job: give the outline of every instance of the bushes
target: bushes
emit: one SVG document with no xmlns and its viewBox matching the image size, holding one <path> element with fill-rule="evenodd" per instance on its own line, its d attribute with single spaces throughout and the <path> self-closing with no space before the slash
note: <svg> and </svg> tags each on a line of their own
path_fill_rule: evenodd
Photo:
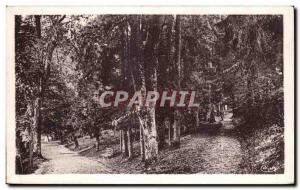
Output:
<svg viewBox="0 0 300 190">
<path fill-rule="evenodd" d="M 263 127 L 269 126 L 269 127 L 275 124 L 279 126 L 284 126 L 284 109 L 283 90 L 284 89 L 280 88 L 275 90 L 268 95 L 266 95 L 261 98 L 255 99 L 254 103 L 247 103 L 241 104 L 238 108 L 234 110 L 234 120 L 242 120 L 238 123 L 246 123 L 238 128 L 240 131 L 247 134 L 260 129 Z"/>
<path fill-rule="evenodd" d="M 245 148 L 248 152 L 249 156 L 245 161 L 247 165 L 247 168 L 250 168 L 250 173 L 284 173 L 284 114 L 283 89 L 279 88 L 263 98 L 255 101 L 255 103 L 250 106 L 242 105 L 238 111 L 239 114 L 237 118 L 242 118 L 243 121 L 238 123 L 244 123 L 241 125 L 239 125 L 238 129 L 245 139 Z"/>
<path fill-rule="evenodd" d="M 249 160 L 246 161 L 250 167 L 248 167 L 252 170 L 248 172 L 253 173 L 262 173 L 260 174 L 269 173 L 284 173 L 284 127 L 274 124 L 270 126 L 265 126 L 260 129 L 255 131 L 251 136 L 246 139 L 246 145 L 249 156 Z"/>
</svg>

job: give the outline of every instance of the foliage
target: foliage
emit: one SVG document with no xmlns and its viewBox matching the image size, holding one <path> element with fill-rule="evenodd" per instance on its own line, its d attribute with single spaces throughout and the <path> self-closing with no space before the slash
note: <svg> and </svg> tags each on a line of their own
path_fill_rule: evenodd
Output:
<svg viewBox="0 0 300 190">
<path fill-rule="evenodd" d="M 135 91 L 137 86 L 144 82 L 147 90 L 155 89 L 159 91 L 166 90 L 193 90 L 197 92 L 196 101 L 200 102 L 202 108 L 207 108 L 211 103 L 217 105 L 229 105 L 234 111 L 234 118 L 248 124 L 240 126 L 245 134 L 249 131 L 274 129 L 274 126 L 283 130 L 283 36 L 282 27 L 283 23 L 282 16 L 268 15 L 181 15 L 181 43 L 180 48 L 175 48 L 178 41 L 176 33 L 176 18 L 172 15 L 162 15 L 158 16 L 150 15 L 45 15 L 41 16 L 41 37 L 37 35 L 37 26 L 33 15 L 15 17 L 16 57 L 16 111 L 18 140 L 24 144 L 30 142 L 30 131 L 34 125 L 33 116 L 34 99 L 40 97 L 41 79 L 47 76 L 41 109 L 42 131 L 45 135 L 53 134 L 59 138 L 71 136 L 77 136 L 87 133 L 91 136 L 98 136 L 101 129 L 112 128 L 111 121 L 123 115 L 128 110 L 113 108 L 101 108 L 99 102 L 99 95 L 106 90 L 126 90 L 130 92 Z M 156 108 L 155 120 L 158 125 L 158 130 L 164 141 L 165 131 L 164 121 L 177 119 L 181 121 L 182 128 L 187 130 L 196 126 L 195 111 L 183 108 L 183 117 L 179 118 L 172 116 L 173 110 Z M 205 91 L 205 86 L 209 81 L 213 81 L 214 89 L 210 95 Z M 50 61 L 50 74 L 46 76 L 45 65 Z M 180 49 L 180 59 L 178 60 L 178 49 Z"/>
</svg>

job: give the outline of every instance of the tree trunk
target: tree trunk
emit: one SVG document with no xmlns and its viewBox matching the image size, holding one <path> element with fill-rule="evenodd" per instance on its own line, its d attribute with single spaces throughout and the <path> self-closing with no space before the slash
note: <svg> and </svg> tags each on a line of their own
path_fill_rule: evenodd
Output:
<svg viewBox="0 0 300 190">
<path fill-rule="evenodd" d="M 32 131 L 34 135 L 33 138 L 33 151 L 36 156 L 41 157 L 42 157 L 41 150 L 41 118 L 40 114 L 41 100 L 40 98 L 36 98 L 34 105 L 34 125 L 33 129 L 35 129 Z"/>
<path fill-rule="evenodd" d="M 139 134 L 137 128 L 134 128 L 132 129 L 133 133 L 133 142 L 137 141 L 138 139 L 139 141 Z"/>
<path fill-rule="evenodd" d="M 133 74 L 131 70 L 130 60 L 131 58 L 131 53 L 130 46 L 131 42 L 130 40 L 131 36 L 130 25 L 128 20 L 126 20 L 126 25 L 123 29 L 122 36 L 121 35 L 122 51 L 123 49 L 121 59 L 122 65 L 123 85 L 124 90 L 128 92 L 132 92 L 133 91 L 130 87 L 135 88 Z M 124 157 L 132 158 L 133 153 L 132 140 L 132 132 L 129 126 L 125 126 L 125 128 L 121 130 L 121 135 L 120 140 L 123 142 L 120 142 L 120 148 L 122 152 Z M 126 112 L 128 111 L 127 109 Z"/>
<path fill-rule="evenodd" d="M 198 107 L 195 113 L 196 123 L 196 128 L 198 128 L 200 124 L 199 113 L 199 109 Z"/>
<path fill-rule="evenodd" d="M 164 122 L 162 120 L 158 126 L 158 139 L 159 137 L 158 142 L 159 150 L 160 150 L 164 147 L 166 143 L 165 142 L 165 128 L 166 130 L 165 126 L 166 127 Z"/>
<path fill-rule="evenodd" d="M 79 143 L 77 137 L 78 136 L 73 136 L 73 140 L 75 144 L 75 149 L 79 148 Z"/>
<path fill-rule="evenodd" d="M 173 137 L 173 143 L 172 143 L 174 147 L 179 148 L 180 146 L 180 142 L 181 126 L 180 121 L 181 115 L 179 111 L 177 110 L 175 110 L 174 115 L 173 131 L 174 129 Z"/>
<path fill-rule="evenodd" d="M 34 137 L 34 152 L 37 156 L 42 157 L 41 148 L 41 115 L 40 111 L 42 102 L 42 98 L 41 98 L 43 91 L 42 93 L 43 85 L 42 87 L 43 79 L 41 79 L 45 76 L 41 76 L 39 83 L 40 83 L 39 90 L 37 97 L 34 104 L 34 131 L 33 129 Z M 36 33 L 38 40 L 41 40 L 41 16 L 39 15 L 35 15 Z M 40 60 L 40 64 L 42 64 L 42 62 L 44 61 Z"/>
<path fill-rule="evenodd" d="M 132 132 L 131 128 L 128 128 L 127 132 L 127 136 L 128 140 L 127 139 L 128 143 L 128 157 L 130 160 L 133 156 L 133 147 L 132 136 Z"/>
<path fill-rule="evenodd" d="M 99 134 L 97 135 L 95 135 L 96 143 L 96 150 L 99 151 L 100 149 L 100 141 Z"/>
<path fill-rule="evenodd" d="M 33 167 L 33 130 L 32 132 L 31 127 L 29 127 L 30 140 L 29 143 L 29 169 L 31 170 Z"/>
<path fill-rule="evenodd" d="M 161 29 L 161 16 L 156 15 L 152 16 L 149 22 L 148 33 L 148 38 L 146 42 L 144 54 L 145 58 L 144 62 L 145 70 L 144 76 L 145 76 L 146 87 L 147 91 L 157 91 L 157 77 L 158 55 L 158 45 L 160 37 Z M 148 107 L 144 107 L 145 116 L 143 122 L 144 120 L 144 130 L 145 152 L 145 164 L 146 166 L 154 161 L 156 161 L 158 156 L 158 141 L 157 128 L 155 116 L 155 103 L 151 103 Z"/>
<path fill-rule="evenodd" d="M 125 129 L 126 130 L 122 130 L 122 141 L 123 139 L 122 145 L 123 145 L 122 149 L 122 153 L 123 157 L 127 157 L 128 155 L 128 139 L 127 135 L 128 136 L 127 134 L 127 130 Z"/>
<path fill-rule="evenodd" d="M 172 138 L 173 140 L 172 136 L 172 133 L 173 129 L 172 131 L 173 127 L 172 129 L 173 122 L 171 119 L 171 123 L 169 122 L 167 123 L 168 127 L 168 142 L 170 147 L 172 144 Z"/>
<path fill-rule="evenodd" d="M 181 20 L 180 22 L 181 19 L 179 15 L 176 16 L 175 27 L 175 68 L 177 76 L 177 89 L 180 89 L 181 87 L 181 83 L 180 85 L 181 79 Z M 175 110 L 174 113 L 174 123 L 173 127 L 174 131 L 174 139 L 173 137 L 175 147 L 180 147 L 180 131 L 181 125 L 180 121 L 181 117 L 181 113 L 177 110 Z"/>
<path fill-rule="evenodd" d="M 153 162 L 157 160 L 158 154 L 158 149 L 157 132 L 155 118 L 155 110 L 156 109 L 152 108 L 143 107 L 142 116 L 141 114 L 139 118 L 140 122 L 141 127 L 142 125 L 143 138 L 142 136 L 143 140 L 142 143 L 144 143 L 143 148 L 144 146 L 145 158 L 145 166 L 147 167 Z"/>
<path fill-rule="evenodd" d="M 119 133 L 119 145 L 120 147 L 119 146 L 120 149 L 121 154 L 123 151 L 123 136 L 122 132 L 124 131 L 120 130 Z"/>
<path fill-rule="evenodd" d="M 99 138 L 101 133 L 100 132 L 100 128 L 98 127 L 94 127 L 92 131 L 93 131 L 93 136 L 95 137 L 96 143 L 96 150 L 99 151 L 100 147 L 100 138 Z"/>
<path fill-rule="evenodd" d="M 35 106 L 35 111 L 38 115 L 34 117 L 35 128 L 34 131 L 34 135 L 35 143 L 34 141 L 35 152 L 37 156 L 42 157 L 41 148 L 41 117 L 40 110 L 42 106 L 46 84 L 50 74 L 50 64 L 52 60 L 52 55 L 54 50 L 57 45 L 56 41 L 52 39 L 47 45 L 47 56 L 46 54 L 45 65 L 43 59 L 39 60 L 40 64 L 42 65 L 44 64 L 44 68 L 43 72 L 41 74 L 39 83 L 39 91 L 37 95 L 36 101 L 37 106 Z M 36 33 L 37 37 L 39 41 L 38 46 L 41 46 L 42 43 L 40 42 L 41 40 L 41 15 L 35 15 Z M 44 52 L 41 50 L 44 48 L 40 47 L 40 52 Z"/>
<path fill-rule="evenodd" d="M 135 83 L 136 91 L 140 92 L 142 96 L 142 102 L 144 102 L 146 98 L 146 87 L 148 91 L 156 90 L 157 86 L 157 60 L 156 49 L 159 41 L 160 27 L 160 16 L 151 16 L 149 26 L 147 32 L 149 34 L 144 47 L 142 36 L 143 27 L 142 23 L 141 16 L 134 16 L 131 25 L 131 30 L 130 47 L 131 57 L 130 55 L 131 62 L 136 68 L 137 75 L 137 79 Z M 157 132 L 155 120 L 155 105 L 149 105 L 149 107 L 142 107 L 138 112 L 138 116 L 143 135 L 140 137 L 141 143 L 141 150 L 144 146 L 145 156 L 145 164 L 146 166 L 153 161 L 157 159 L 158 151 Z M 143 149 L 141 152 L 143 158 Z"/>
<path fill-rule="evenodd" d="M 146 91 L 145 77 L 144 68 L 144 64 L 142 37 L 142 25 L 141 16 L 135 16 L 130 24 L 131 30 L 131 36 L 128 38 L 129 40 L 128 50 L 130 50 L 130 64 L 128 65 L 131 69 L 135 71 L 136 76 L 131 75 L 132 80 L 134 80 L 135 87 L 134 91 L 136 92 L 140 92 L 142 95 L 143 100 L 141 100 L 141 101 L 145 100 L 144 95 Z M 145 127 L 141 112 L 140 105 L 139 105 L 135 108 L 138 112 L 137 116 L 139 121 L 140 130 L 140 140 L 141 160 L 145 162 L 145 136 L 144 131 Z"/>
<path fill-rule="evenodd" d="M 24 130 L 28 130 L 29 138 L 28 146 L 29 152 L 29 161 L 28 165 L 30 170 L 32 169 L 33 165 L 33 145 L 34 133 L 33 135 L 34 126 L 31 125 L 31 124 Z M 33 107 L 31 103 L 28 103 L 27 105 L 27 109 L 25 115 L 25 117 L 32 118 L 34 115 Z"/>
<path fill-rule="evenodd" d="M 141 123 L 140 126 L 140 142 L 141 156 L 141 160 L 144 161 L 145 161 L 145 150 L 144 137 L 144 133 L 143 128 Z"/>
</svg>

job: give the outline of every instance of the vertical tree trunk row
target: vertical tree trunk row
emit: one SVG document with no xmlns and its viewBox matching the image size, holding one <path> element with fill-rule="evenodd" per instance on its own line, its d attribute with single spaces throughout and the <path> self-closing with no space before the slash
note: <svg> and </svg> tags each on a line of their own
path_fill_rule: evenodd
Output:
<svg viewBox="0 0 300 190">
<path fill-rule="evenodd" d="M 143 43 L 143 31 L 144 33 L 141 16 L 131 16 L 128 22 L 129 26 L 125 26 L 125 31 L 123 37 L 123 67 L 124 79 L 132 78 L 132 69 L 128 76 L 126 70 L 134 68 L 136 76 L 136 80 L 131 81 L 134 85 L 134 90 L 141 93 L 141 103 L 145 102 L 146 96 L 146 91 L 157 91 L 157 67 L 158 63 L 157 52 L 161 29 L 160 16 L 152 16 L 148 26 L 146 26 L 147 30 L 147 37 Z M 137 113 L 140 124 L 140 135 L 141 155 L 141 159 L 144 160 L 146 165 L 157 159 L 158 151 L 158 142 L 157 129 L 155 117 L 155 104 L 151 104 L 147 107 L 139 105 L 138 115 Z M 131 158 L 133 153 L 132 148 L 132 133 L 131 129 L 127 127 L 122 137 L 123 140 L 122 145 L 124 145 L 124 152 L 127 148 L 129 158 Z M 126 30 L 130 26 L 130 33 Z"/>
</svg>

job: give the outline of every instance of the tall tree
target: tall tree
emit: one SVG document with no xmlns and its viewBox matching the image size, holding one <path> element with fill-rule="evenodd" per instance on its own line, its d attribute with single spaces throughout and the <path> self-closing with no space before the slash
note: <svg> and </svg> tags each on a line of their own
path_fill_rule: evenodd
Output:
<svg viewBox="0 0 300 190">
<path fill-rule="evenodd" d="M 157 130 L 155 116 L 155 103 L 153 103 L 148 106 L 142 106 L 145 102 L 146 98 L 146 91 L 157 91 L 157 66 L 158 62 L 157 55 L 157 50 L 161 28 L 161 20 L 160 16 L 148 16 L 144 19 L 148 21 L 143 24 L 141 16 L 133 16 L 131 23 L 131 36 L 130 41 L 131 61 L 132 65 L 135 69 L 137 74 L 135 84 L 136 88 L 136 92 L 140 93 L 141 97 L 139 105 L 136 109 L 139 122 L 141 130 L 141 138 L 140 138 L 142 147 L 141 150 L 142 160 L 145 151 L 145 165 L 147 166 L 153 161 L 157 159 L 158 153 L 158 143 Z M 143 35 L 143 30 L 147 33 Z M 147 36 L 145 39 L 143 36 Z"/>
<path fill-rule="evenodd" d="M 180 15 L 176 15 L 175 28 L 175 63 L 174 65 L 176 73 L 176 78 L 177 84 L 175 85 L 178 90 L 182 89 L 181 88 L 181 17 Z M 180 145 L 180 133 L 181 125 L 180 123 L 181 115 L 178 109 L 176 109 L 174 113 L 174 124 L 173 122 L 174 135 L 173 139 L 174 141 L 174 146 L 179 147 Z"/>
<path fill-rule="evenodd" d="M 37 45 L 40 52 L 39 58 L 38 62 L 43 66 L 42 69 L 41 74 L 39 79 L 38 90 L 34 104 L 34 151 L 38 157 L 42 157 L 41 146 L 41 110 L 43 99 L 45 95 L 45 90 L 47 87 L 47 83 L 50 73 L 50 67 L 52 60 L 53 53 L 59 42 L 61 36 L 60 25 L 63 20 L 64 20 L 65 16 L 58 17 L 53 19 L 53 25 L 50 29 L 53 35 L 49 36 L 46 43 L 44 43 L 41 33 L 42 33 L 41 28 L 41 15 L 35 15 L 36 34 L 37 38 Z"/>
<path fill-rule="evenodd" d="M 33 130 L 34 138 L 34 150 L 33 150 L 36 154 L 37 156 L 42 157 L 41 146 L 41 112 L 40 114 L 42 101 L 43 91 L 44 90 L 43 85 L 44 81 L 43 77 L 44 72 L 42 72 L 42 74 L 39 80 L 38 94 L 34 102 L 34 126 Z M 41 16 L 39 15 L 35 15 L 36 34 L 38 41 L 37 39 L 38 46 L 41 46 L 42 44 L 41 33 Z M 41 55 L 39 62 L 39 64 L 43 65 L 42 64 L 43 60 Z M 42 46 L 38 49 L 42 50 Z M 47 69 L 48 71 L 48 68 L 45 67 L 45 71 Z"/>
</svg>

